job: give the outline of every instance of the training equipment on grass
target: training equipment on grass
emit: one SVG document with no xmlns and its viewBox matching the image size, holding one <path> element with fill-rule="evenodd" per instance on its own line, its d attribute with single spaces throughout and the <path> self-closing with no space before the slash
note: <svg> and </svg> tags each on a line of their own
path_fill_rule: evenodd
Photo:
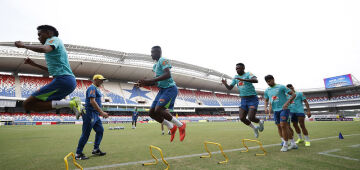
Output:
<svg viewBox="0 0 360 170">
<path fill-rule="evenodd" d="M 115 127 L 109 127 L 109 130 L 120 130 L 125 129 L 125 128 L 121 126 L 117 126 Z"/>
<path fill-rule="evenodd" d="M 261 142 L 257 140 L 247 139 L 242 139 L 242 142 L 243 146 L 247 149 L 244 151 L 240 151 L 243 152 L 248 152 L 249 149 L 248 148 L 246 144 L 245 145 L 245 141 L 255 142 L 259 144 L 260 148 L 264 153 L 260 154 L 255 154 L 255 156 L 265 156 L 266 154 L 266 152 L 263 147 Z"/>
<path fill-rule="evenodd" d="M 344 138 L 341 132 L 339 134 L 339 139 L 344 139 Z"/>
<path fill-rule="evenodd" d="M 207 145 L 208 144 L 213 144 L 218 146 L 221 152 L 225 159 L 225 161 L 218 162 L 218 164 L 228 163 L 226 162 L 228 162 L 228 158 L 224 152 L 223 153 L 223 149 L 221 145 L 222 144 L 211 142 L 209 142 L 205 141 L 204 144 L 206 151 L 210 154 L 206 156 L 202 156 L 199 158 L 211 158 L 211 153 L 208 148 Z"/>
<path fill-rule="evenodd" d="M 76 162 L 74 153 L 72 152 L 69 153 L 69 154 L 64 157 L 65 167 L 66 165 L 66 170 L 69 170 L 68 165 L 68 159 L 67 161 L 68 157 L 72 156 L 73 160 L 73 163 L 74 165 L 82 170 L 83 170 L 82 166 Z"/>
<path fill-rule="evenodd" d="M 148 146 L 150 147 L 150 153 L 153 158 L 154 158 L 155 162 L 151 163 L 144 163 L 143 166 L 151 165 L 155 165 L 158 164 L 158 160 L 155 156 L 152 151 L 153 148 L 159 151 L 163 162 L 164 162 L 165 165 L 166 163 L 167 168 L 164 170 L 168 170 L 169 169 L 169 165 L 167 161 L 165 160 L 161 149 L 158 147 L 152 145 Z"/>
</svg>

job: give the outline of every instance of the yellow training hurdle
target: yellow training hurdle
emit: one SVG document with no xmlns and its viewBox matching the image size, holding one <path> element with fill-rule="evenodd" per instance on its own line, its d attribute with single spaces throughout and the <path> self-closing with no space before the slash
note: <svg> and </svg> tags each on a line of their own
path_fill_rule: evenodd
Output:
<svg viewBox="0 0 360 170">
<path fill-rule="evenodd" d="M 161 149 L 158 147 L 152 145 L 148 146 L 150 147 L 150 153 L 153 158 L 154 158 L 155 162 L 151 163 L 144 163 L 143 166 L 151 165 L 155 165 L 158 164 L 158 160 L 155 156 L 152 151 L 153 148 L 159 151 L 163 162 L 164 162 L 165 165 L 166 163 L 167 168 L 164 170 L 168 170 L 169 169 L 169 165 L 167 161 L 165 160 Z"/>
<path fill-rule="evenodd" d="M 66 165 L 66 170 L 69 170 L 68 165 L 68 159 L 67 161 L 68 157 L 72 156 L 73 160 L 73 163 L 74 165 L 82 170 L 83 170 L 82 166 L 76 162 L 74 153 L 72 152 L 69 153 L 69 154 L 64 157 L 65 167 Z"/>
<path fill-rule="evenodd" d="M 244 151 L 240 151 L 243 152 L 248 152 L 249 149 L 248 148 L 246 144 L 245 145 L 245 141 L 255 142 L 259 144 L 260 148 L 264 153 L 260 154 L 254 154 L 257 156 L 265 156 L 266 154 L 266 152 L 263 147 L 261 142 L 257 140 L 246 139 L 242 139 L 242 142 L 243 146 L 247 149 Z"/>
<path fill-rule="evenodd" d="M 221 152 L 225 159 L 225 161 L 218 162 L 218 164 L 228 163 L 226 162 L 228 162 L 228 158 L 224 152 L 223 153 L 223 149 L 221 145 L 222 144 L 211 142 L 204 142 L 204 144 L 206 151 L 210 154 L 206 156 L 202 156 L 199 158 L 211 158 L 211 153 L 208 148 L 207 145 L 208 144 L 213 144 L 218 146 Z"/>
</svg>

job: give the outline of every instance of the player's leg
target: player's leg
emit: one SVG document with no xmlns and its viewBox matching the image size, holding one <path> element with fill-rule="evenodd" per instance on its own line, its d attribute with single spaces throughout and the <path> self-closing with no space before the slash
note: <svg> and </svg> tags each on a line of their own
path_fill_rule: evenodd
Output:
<svg viewBox="0 0 360 170">
<path fill-rule="evenodd" d="M 310 140 L 308 134 L 308 132 L 305 126 L 305 114 L 304 116 L 300 116 L 298 117 L 300 126 L 304 135 L 305 139 L 305 146 L 310 146 Z"/>
<path fill-rule="evenodd" d="M 38 112 L 47 111 L 54 109 L 59 109 L 65 107 L 70 107 L 77 115 L 77 119 L 80 114 L 82 107 L 81 102 L 79 98 L 75 98 L 72 100 L 62 100 L 73 91 L 76 87 L 76 79 L 72 76 L 58 76 L 52 80 L 52 82 L 39 89 L 39 90 L 32 94 L 29 98 L 24 101 L 23 106 L 25 110 L 30 111 L 34 111 Z"/>
<path fill-rule="evenodd" d="M 288 131 L 289 137 L 290 145 L 288 149 L 296 149 L 298 148 L 294 140 L 294 132 L 290 125 L 290 121 L 289 119 L 288 126 Z"/>
<path fill-rule="evenodd" d="M 103 137 L 104 129 L 102 123 L 100 119 L 97 115 L 94 115 L 94 117 L 97 117 L 95 121 L 96 121 L 93 127 L 93 128 L 96 133 L 95 137 L 94 148 L 92 152 L 92 154 L 101 156 L 106 155 L 106 152 L 102 152 L 99 147 Z"/>
<path fill-rule="evenodd" d="M 274 117 L 273 118 L 275 123 L 277 127 L 278 133 L 280 137 L 282 142 L 281 142 L 280 146 L 283 146 L 285 142 L 285 141 L 282 134 L 282 130 L 280 124 L 280 113 L 279 111 L 275 111 L 274 113 Z"/>
<path fill-rule="evenodd" d="M 91 116 L 86 114 L 92 114 L 90 113 L 92 112 L 87 112 L 89 113 L 85 114 L 87 115 L 82 117 L 83 121 L 82 130 L 82 134 L 79 140 L 76 152 L 76 159 L 80 160 L 89 159 L 83 153 L 83 149 L 88 140 L 89 137 L 92 129 L 91 120 Z"/>
<path fill-rule="evenodd" d="M 297 134 L 298 138 L 296 142 L 296 144 L 301 143 L 303 142 L 302 135 L 301 136 L 301 131 L 298 125 L 298 115 L 297 117 L 296 113 L 291 113 L 291 121 L 295 130 L 296 134 Z"/>
<path fill-rule="evenodd" d="M 164 124 L 162 122 L 161 125 L 162 135 L 164 135 Z"/>
<path fill-rule="evenodd" d="M 253 125 L 250 120 L 249 120 L 246 118 L 248 113 L 248 111 L 244 110 L 241 106 L 239 109 L 239 117 L 242 122 L 246 125 L 252 128 L 254 132 L 255 137 L 258 138 L 259 136 L 259 129 L 258 127 Z"/>
<path fill-rule="evenodd" d="M 165 126 L 167 122 L 171 122 L 176 125 L 172 128 L 168 127 L 170 129 L 171 133 L 171 138 L 172 140 L 174 136 L 176 131 L 176 128 L 179 127 L 180 139 L 182 142 L 185 137 L 185 133 L 186 123 L 184 123 L 180 122 L 177 118 L 173 117 L 170 113 L 169 110 L 173 109 L 174 105 L 178 92 L 178 90 L 176 86 L 174 86 L 166 89 L 161 89 L 164 91 L 163 92 L 155 108 L 155 113 L 157 113 L 163 117 L 166 121 L 164 121 Z"/>
<path fill-rule="evenodd" d="M 289 134 L 290 136 L 289 131 L 288 123 L 289 115 L 289 114 L 288 110 L 282 110 L 280 113 L 280 125 L 282 133 L 282 137 L 283 137 L 285 142 L 284 143 L 284 144 L 281 150 L 282 152 L 286 152 L 288 149 L 288 144 Z"/>
</svg>

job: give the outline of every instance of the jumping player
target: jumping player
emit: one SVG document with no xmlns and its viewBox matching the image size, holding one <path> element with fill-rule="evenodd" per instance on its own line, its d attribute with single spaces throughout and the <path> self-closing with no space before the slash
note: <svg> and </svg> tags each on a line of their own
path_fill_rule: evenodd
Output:
<svg viewBox="0 0 360 170">
<path fill-rule="evenodd" d="M 75 77 L 72 71 L 69 63 L 68 58 L 67 52 L 63 43 L 58 37 L 59 33 L 58 33 L 57 29 L 52 26 L 48 25 L 42 25 L 37 27 L 38 33 L 38 39 L 42 45 L 27 45 L 20 41 L 15 41 L 15 46 L 19 48 L 24 48 L 36 52 L 41 53 L 45 53 L 45 58 L 47 65 L 47 67 L 39 65 L 29 58 L 25 58 L 25 63 L 43 70 L 49 73 L 49 75 L 54 77 L 51 83 L 46 85 L 35 92 L 23 102 L 23 106 L 26 111 L 33 111 L 37 112 L 48 111 L 54 109 L 59 109 L 65 107 L 70 107 L 75 113 L 78 120 L 82 110 L 80 98 L 75 97 L 71 100 L 62 100 L 76 89 L 76 82 Z"/>
<path fill-rule="evenodd" d="M 250 127 L 254 130 L 255 136 L 257 139 L 259 135 L 258 131 L 262 132 L 264 129 L 264 121 L 257 118 L 256 115 L 257 110 L 259 102 L 253 83 L 258 83 L 257 77 L 251 73 L 249 72 L 244 72 L 246 66 L 242 63 L 237 63 L 236 66 L 237 75 L 233 78 L 232 83 L 228 86 L 226 79 L 222 79 L 222 82 L 228 90 L 232 90 L 235 85 L 237 85 L 240 94 L 241 100 L 241 105 L 239 111 L 239 116 L 241 121 L 246 125 Z M 259 126 L 255 126 L 250 122 L 259 123 Z M 248 115 L 248 119 L 246 118 Z"/>
<path fill-rule="evenodd" d="M 304 141 L 303 137 L 302 139 L 301 130 L 305 138 L 305 146 L 310 146 L 310 142 L 307 129 L 306 130 L 305 123 L 305 118 L 303 102 L 304 102 L 307 110 L 307 115 L 310 119 L 311 115 L 309 104 L 306 99 L 306 98 L 302 92 L 296 92 L 292 84 L 288 84 L 287 87 L 288 88 L 294 93 L 296 93 L 296 97 L 292 103 L 290 109 L 291 121 L 296 132 L 298 136 L 298 140 L 296 141 L 297 145 L 299 143 L 303 143 Z M 298 125 L 300 123 L 301 131 Z"/>
<path fill-rule="evenodd" d="M 173 109 L 175 101 L 178 91 L 176 84 L 172 78 L 170 70 L 172 67 L 168 59 L 162 58 L 162 51 L 160 46 L 153 46 L 151 52 L 152 59 L 156 61 L 153 67 L 153 71 L 155 72 L 155 78 L 151 79 L 147 79 L 139 80 L 137 83 L 138 86 L 148 86 L 157 85 L 160 89 L 156 97 L 151 106 L 149 113 L 150 117 L 160 123 L 162 123 L 170 129 L 171 135 L 170 141 L 172 142 L 174 138 L 176 130 L 179 126 L 180 141 L 183 141 L 185 137 L 185 133 L 186 123 L 181 122 L 171 115 L 167 109 Z"/>
</svg>

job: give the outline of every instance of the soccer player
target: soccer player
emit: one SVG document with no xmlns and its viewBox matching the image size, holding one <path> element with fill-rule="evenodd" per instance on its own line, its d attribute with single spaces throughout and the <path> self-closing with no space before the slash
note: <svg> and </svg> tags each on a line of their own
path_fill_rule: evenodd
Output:
<svg viewBox="0 0 360 170">
<path fill-rule="evenodd" d="M 49 73 L 49 75 L 54 77 L 51 83 L 46 85 L 35 92 L 23 102 L 23 106 L 26 111 L 33 111 L 38 112 L 49 111 L 55 109 L 59 109 L 65 107 L 69 107 L 75 112 L 77 120 L 81 113 L 82 107 L 80 99 L 81 98 L 75 97 L 71 100 L 62 100 L 76 89 L 76 82 L 75 77 L 72 71 L 68 60 L 68 56 L 64 45 L 58 37 L 59 33 L 58 33 L 57 29 L 52 26 L 48 25 L 42 25 L 37 27 L 38 33 L 38 39 L 42 45 L 27 45 L 20 41 L 15 41 L 15 46 L 19 48 L 24 48 L 36 52 L 41 53 L 45 53 L 45 58 L 47 65 L 47 67 L 38 64 L 29 58 L 25 58 L 25 63 L 43 70 Z"/>
<path fill-rule="evenodd" d="M 306 99 L 306 98 L 302 92 L 296 92 L 292 84 L 288 84 L 287 87 L 288 88 L 294 93 L 296 93 L 296 97 L 290 106 L 291 121 L 296 132 L 298 136 L 298 140 L 296 141 L 297 145 L 299 143 L 303 143 L 304 141 L 301 134 L 301 131 L 302 130 L 303 135 L 304 133 L 305 141 L 305 146 L 310 146 L 310 141 L 308 136 L 308 132 L 305 126 L 305 118 L 303 102 L 304 102 L 307 110 L 307 115 L 310 119 L 311 115 L 309 104 Z M 299 122 L 301 129 L 301 130 L 300 129 L 298 125 Z"/>
<path fill-rule="evenodd" d="M 133 112 L 132 119 L 132 129 L 136 129 L 137 120 L 138 118 L 138 114 L 139 114 L 136 107 L 135 108 Z"/>
<path fill-rule="evenodd" d="M 285 153 L 289 149 L 297 148 L 296 143 L 292 143 L 289 148 L 288 145 L 288 140 L 291 134 L 290 135 L 289 124 L 289 117 L 290 111 L 288 108 L 289 104 L 295 99 L 296 95 L 296 94 L 291 91 L 283 85 L 277 84 L 276 84 L 273 76 L 271 75 L 267 75 L 266 77 L 265 75 L 265 80 L 270 87 L 266 89 L 264 93 L 265 103 L 265 113 L 267 114 L 269 113 L 268 106 L 269 102 L 270 102 L 272 110 L 274 111 L 274 116 L 275 124 L 277 125 L 280 137 L 282 137 L 285 141 L 280 151 Z M 287 94 L 291 95 L 291 97 L 287 99 Z"/>
<path fill-rule="evenodd" d="M 228 90 L 232 90 L 235 85 L 237 85 L 240 94 L 241 100 L 241 105 L 239 111 L 239 116 L 241 121 L 246 125 L 250 127 L 254 130 L 255 136 L 257 139 L 259 135 L 258 131 L 262 132 L 264 129 L 264 122 L 263 120 L 259 120 L 256 116 L 256 114 L 259 102 L 253 83 L 258 83 L 257 77 L 251 73 L 249 72 L 244 72 L 246 66 L 242 63 L 237 63 L 236 66 L 237 75 L 233 78 L 232 83 L 228 86 L 226 79 L 222 79 L 222 82 Z M 255 126 L 250 122 L 259 123 L 259 126 Z M 248 119 L 246 118 L 248 115 Z"/>
<path fill-rule="evenodd" d="M 170 141 L 172 142 L 174 138 L 176 130 L 179 126 L 180 141 L 184 141 L 185 135 L 186 124 L 180 121 L 171 115 L 167 109 L 173 109 L 175 101 L 178 91 L 176 84 L 172 78 L 170 70 L 172 67 L 168 59 L 162 57 L 162 51 L 160 46 L 154 46 L 151 50 L 152 59 L 156 61 L 153 67 L 153 71 L 155 72 L 155 77 L 152 79 L 147 79 L 139 80 L 137 83 L 138 86 L 148 86 L 157 85 L 160 89 L 156 97 L 151 106 L 149 113 L 150 117 L 160 123 L 162 123 L 168 127 L 171 132 L 171 136 Z"/>
<path fill-rule="evenodd" d="M 92 153 L 94 155 L 104 156 L 106 153 L 101 151 L 99 148 L 103 135 L 104 130 L 99 114 L 105 118 L 109 117 L 108 113 L 104 112 L 101 108 L 102 106 L 101 99 L 102 95 L 99 88 L 103 83 L 106 79 L 101 75 L 97 74 L 93 76 L 93 85 L 89 86 L 86 92 L 86 97 L 85 106 L 86 112 L 82 114 L 83 123 L 82 128 L 82 134 L 79 140 L 75 158 L 79 160 L 83 160 L 88 159 L 82 152 L 84 147 L 88 140 L 90 133 L 92 129 L 96 132 L 94 146 Z"/>
</svg>

